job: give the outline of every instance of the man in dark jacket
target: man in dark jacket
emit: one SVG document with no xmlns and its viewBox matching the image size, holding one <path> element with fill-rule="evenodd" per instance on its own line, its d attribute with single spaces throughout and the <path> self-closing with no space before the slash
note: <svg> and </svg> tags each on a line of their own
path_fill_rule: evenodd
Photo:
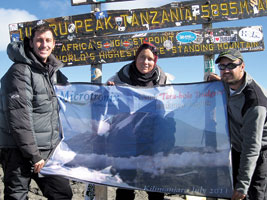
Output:
<svg viewBox="0 0 267 200">
<path fill-rule="evenodd" d="M 63 200 L 72 199 L 72 192 L 68 180 L 64 178 L 56 176 L 41 176 L 39 173 L 48 157 L 54 149 L 60 140 L 58 107 L 57 98 L 54 90 L 53 85 L 58 79 L 67 81 L 66 77 L 57 70 L 64 65 L 52 54 L 55 42 L 53 31 L 48 25 L 42 24 L 33 29 L 30 39 L 25 37 L 23 42 L 13 42 L 8 45 L 7 52 L 9 57 L 14 63 L 1 80 L 1 92 L 2 108 L 4 112 L 5 124 L 1 123 L 1 128 L 6 136 L 4 139 L 8 139 L 6 147 L 2 149 L 2 163 L 4 174 L 4 183 L 5 187 L 4 191 L 5 199 L 27 199 L 30 181 L 34 179 L 40 188 L 44 196 L 52 200 L 65 199 Z"/>
<path fill-rule="evenodd" d="M 243 58 L 240 52 L 233 49 L 221 53 L 215 61 L 218 65 L 220 72 L 220 77 L 214 74 L 210 75 L 210 80 L 223 80 L 228 96 L 229 131 L 231 136 L 233 169 L 234 187 L 234 192 L 232 196 L 232 200 L 240 200 L 244 199 L 249 200 L 263 200 L 267 198 L 267 95 L 266 90 L 259 85 L 245 70 L 245 66 Z"/>
</svg>

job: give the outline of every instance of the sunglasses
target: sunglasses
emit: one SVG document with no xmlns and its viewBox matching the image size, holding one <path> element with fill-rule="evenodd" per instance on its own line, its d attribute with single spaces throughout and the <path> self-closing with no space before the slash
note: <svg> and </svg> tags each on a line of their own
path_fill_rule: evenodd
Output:
<svg viewBox="0 0 267 200">
<path fill-rule="evenodd" d="M 226 68 L 230 70 L 231 70 L 242 64 L 242 62 L 238 64 L 234 63 L 230 63 L 226 65 L 222 64 L 219 64 L 218 66 L 219 70 L 225 70 Z"/>
</svg>

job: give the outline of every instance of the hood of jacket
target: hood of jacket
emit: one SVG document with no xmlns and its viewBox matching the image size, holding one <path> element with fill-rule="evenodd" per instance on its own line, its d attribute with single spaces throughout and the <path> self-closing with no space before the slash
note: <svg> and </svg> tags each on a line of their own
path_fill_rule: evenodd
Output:
<svg viewBox="0 0 267 200">
<path fill-rule="evenodd" d="M 27 36 L 26 38 L 25 36 L 24 41 L 18 41 L 9 43 L 9 44 L 7 47 L 7 53 L 9 58 L 15 63 L 19 63 L 26 64 L 32 67 L 37 68 L 41 70 L 45 70 L 45 66 L 42 62 L 38 60 L 36 56 L 31 49 L 30 44 L 30 40 Z M 55 70 L 56 70 L 62 67 L 63 67 L 64 64 L 60 61 L 52 54 L 48 57 L 48 63 L 55 67 L 54 71 Z"/>
</svg>

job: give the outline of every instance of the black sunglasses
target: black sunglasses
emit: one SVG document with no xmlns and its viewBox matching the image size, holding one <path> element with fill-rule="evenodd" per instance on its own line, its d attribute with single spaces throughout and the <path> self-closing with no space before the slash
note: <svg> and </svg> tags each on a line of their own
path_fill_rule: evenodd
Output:
<svg viewBox="0 0 267 200">
<path fill-rule="evenodd" d="M 230 70 L 231 70 L 242 64 L 242 62 L 238 64 L 234 63 L 230 63 L 226 65 L 222 64 L 219 64 L 218 66 L 219 70 L 225 70 L 226 68 Z"/>
</svg>

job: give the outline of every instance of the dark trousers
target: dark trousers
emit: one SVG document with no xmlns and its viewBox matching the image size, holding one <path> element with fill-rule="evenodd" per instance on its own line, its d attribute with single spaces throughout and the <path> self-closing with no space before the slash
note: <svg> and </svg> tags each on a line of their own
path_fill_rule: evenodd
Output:
<svg viewBox="0 0 267 200">
<path fill-rule="evenodd" d="M 135 197 L 134 190 L 122 189 L 118 188 L 116 191 L 116 200 L 134 200 Z M 164 200 L 164 193 L 152 192 L 147 192 L 148 194 L 148 199 L 151 200 Z"/>
<path fill-rule="evenodd" d="M 257 163 L 248 192 L 247 197 L 246 195 L 246 200 L 267 200 L 267 149 L 260 151 L 260 155 L 257 161 Z M 237 179 L 238 171 L 240 163 L 240 153 L 232 149 L 233 172 L 233 174 L 234 187 L 237 181 Z"/>
<path fill-rule="evenodd" d="M 28 195 L 29 187 L 31 179 L 34 179 L 45 197 L 49 200 L 72 200 L 72 191 L 69 184 L 69 180 L 59 176 L 39 176 L 35 173 L 33 173 L 33 167 L 30 162 L 26 160 L 22 156 L 21 152 L 17 149 L 3 149 L 2 152 L 2 165 L 4 173 L 4 186 L 5 184 L 4 193 L 4 200 L 24 200 L 28 199 Z"/>
</svg>

